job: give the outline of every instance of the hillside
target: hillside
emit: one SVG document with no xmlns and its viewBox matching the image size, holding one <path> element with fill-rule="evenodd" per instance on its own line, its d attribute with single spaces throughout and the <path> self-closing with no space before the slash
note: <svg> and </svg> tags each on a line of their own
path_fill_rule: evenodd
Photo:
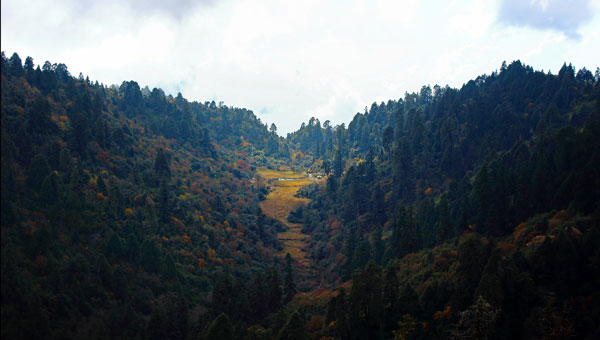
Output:
<svg viewBox="0 0 600 340">
<path fill-rule="evenodd" d="M 248 278 L 272 266 L 282 267 L 283 261 L 275 256 L 282 248 L 276 233 L 285 228 L 280 222 L 266 217 L 259 207 L 259 197 L 267 192 L 251 183 L 254 169 L 265 164 L 267 157 L 278 151 L 279 139 L 248 110 L 207 103 L 188 102 L 180 94 L 174 98 L 160 90 L 144 91 L 132 80 L 119 86 L 106 87 L 83 77 L 73 78 L 65 65 L 45 63 L 40 69 L 28 57 L 23 66 L 17 54 L 8 59 L 2 56 L 2 334 L 6 338 L 31 337 L 39 338 L 96 337 L 148 337 L 154 321 L 171 327 L 163 330 L 185 337 L 201 313 L 210 307 L 210 293 L 218 277 L 226 271 L 240 278 Z M 126 325 L 127 332 L 110 325 Z"/>
<path fill-rule="evenodd" d="M 107 87 L 80 75 L 74 78 L 64 64 L 35 65 L 32 59 L 1 55 L 1 154 L 2 338 L 312 339 L 437 339 L 441 338 L 540 339 L 570 338 L 591 339 L 597 336 L 600 294 L 600 96 L 599 75 L 565 64 L 557 75 L 538 71 L 517 61 L 468 82 L 459 89 L 424 86 L 419 92 L 372 106 L 354 117 L 347 127 L 313 119 L 283 139 L 248 110 L 210 102 L 190 102 L 180 94 L 172 96 L 159 89 L 141 88 L 134 80 Z M 323 180 L 307 180 L 303 173 L 318 174 Z M 288 176 L 294 181 L 273 181 Z"/>
<path fill-rule="evenodd" d="M 311 168 L 331 172 L 325 186 L 304 190 L 311 203 L 295 212 L 294 217 L 305 226 L 303 231 L 310 234 L 312 258 L 329 282 L 341 283 L 351 279 L 353 286 L 344 303 L 360 309 L 338 315 L 328 309 L 325 323 L 344 324 L 325 333 L 343 338 L 388 338 L 408 322 L 423 323 L 423 328 L 413 328 L 410 338 L 444 337 L 460 323 L 458 311 L 465 311 L 481 294 L 498 311 L 492 338 L 543 338 L 543 327 L 564 327 L 556 325 L 541 326 L 542 310 L 569 324 L 569 334 L 585 339 L 596 331 L 588 313 L 597 315 L 598 309 L 588 309 L 587 302 L 594 304 L 599 292 L 591 282 L 598 282 L 597 258 L 598 248 L 591 245 L 597 237 L 600 212 L 600 88 L 590 72 L 564 65 L 557 76 L 539 72 L 517 61 L 488 76 L 482 76 L 465 84 L 461 89 L 423 87 L 419 93 L 406 94 L 402 100 L 372 105 L 370 110 L 357 114 L 348 126 L 323 124 L 314 118 L 288 137 L 290 143 L 314 158 Z M 362 298 L 363 294 L 378 297 L 380 305 L 368 307 L 373 316 L 361 321 L 360 307 L 371 302 Z M 517 304 L 514 300 L 524 292 L 514 284 L 527 284 L 531 299 Z M 388 311 L 389 303 L 399 305 Z"/>
<path fill-rule="evenodd" d="M 380 232 L 391 234 L 392 225 L 400 219 L 415 219 L 414 242 L 405 250 L 397 250 L 400 254 L 427 247 L 461 234 L 470 227 L 485 236 L 501 236 L 510 233 L 518 223 L 536 214 L 571 207 L 571 212 L 591 213 L 597 208 L 598 190 L 598 89 L 589 70 L 581 70 L 575 76 L 575 70 L 565 64 L 558 75 L 544 74 L 516 61 L 499 72 L 470 81 L 459 90 L 436 87 L 433 96 L 429 87 L 423 87 L 420 93 L 406 94 L 404 99 L 372 105 L 371 110 L 355 116 L 347 129 L 342 125 L 332 129 L 328 122 L 322 128 L 318 120 L 313 119 L 302 128 L 288 137 L 293 145 L 314 157 L 313 168 L 329 169 L 332 174 L 327 184 L 327 195 L 313 195 L 313 209 L 343 224 L 347 229 L 342 235 L 350 235 L 349 229 L 357 229 L 358 234 L 372 233 L 378 227 L 384 227 Z M 324 230 L 328 221 L 305 221 L 310 230 Z M 341 249 L 339 241 L 332 249 Z"/>
</svg>

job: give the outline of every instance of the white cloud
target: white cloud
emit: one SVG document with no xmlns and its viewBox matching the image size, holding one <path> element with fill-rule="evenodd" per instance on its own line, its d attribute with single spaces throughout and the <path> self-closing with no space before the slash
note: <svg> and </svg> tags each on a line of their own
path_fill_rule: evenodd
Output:
<svg viewBox="0 0 600 340">
<path fill-rule="evenodd" d="M 37 64 L 47 60 L 66 63 L 73 74 L 83 73 L 106 84 L 135 80 L 142 86 L 161 87 L 168 93 L 175 94 L 179 91 L 190 100 L 207 101 L 223 101 L 228 105 L 252 109 L 264 121 L 275 122 L 282 134 L 295 130 L 310 116 L 331 120 L 333 125 L 346 122 L 372 103 L 402 98 L 405 91 L 418 91 L 424 84 L 458 86 L 480 74 L 493 72 L 505 60 L 521 59 L 537 68 L 558 70 L 564 61 L 594 70 L 600 58 L 597 45 L 600 29 L 598 15 L 575 26 L 581 40 L 564 39 L 559 31 L 544 31 L 530 25 L 510 25 L 495 19 L 506 0 L 484 1 L 435 1 L 425 4 L 416 0 L 404 1 L 302 1 L 292 2 L 247 0 L 201 1 L 178 0 L 174 6 L 159 1 L 117 0 L 90 3 L 71 0 L 31 0 L 25 3 L 17 0 L 2 0 L 1 48 L 9 54 L 16 51 L 23 57 L 31 55 Z M 588 3 L 593 15 L 600 10 L 599 0 Z M 554 3 L 549 1 L 535 5 L 549 12 Z"/>
<path fill-rule="evenodd" d="M 471 38 L 479 38 L 486 34 L 493 22 L 494 18 L 493 14 L 483 1 L 474 0 L 464 6 L 457 9 L 457 14 L 451 17 L 448 22 L 448 29 L 453 34 L 458 34 L 462 36 L 468 36 Z"/>
</svg>

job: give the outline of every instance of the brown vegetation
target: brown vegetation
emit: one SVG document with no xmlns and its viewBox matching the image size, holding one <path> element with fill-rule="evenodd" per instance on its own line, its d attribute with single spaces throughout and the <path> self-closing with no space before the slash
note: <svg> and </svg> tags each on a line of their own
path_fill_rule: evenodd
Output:
<svg viewBox="0 0 600 340">
<path fill-rule="evenodd" d="M 266 199 L 261 203 L 261 207 L 265 214 L 279 220 L 289 228 L 287 232 L 278 233 L 278 238 L 282 241 L 284 248 L 281 255 L 289 253 L 293 259 L 308 267 L 309 263 L 305 250 L 306 244 L 304 241 L 309 236 L 301 232 L 302 225 L 288 222 L 287 217 L 290 212 L 302 205 L 306 204 L 310 201 L 305 198 L 299 198 L 294 196 L 301 187 L 314 182 L 314 180 L 305 177 L 304 175 L 287 170 L 286 171 L 267 169 L 258 169 L 257 175 L 267 180 L 270 184 L 271 190 Z M 278 179 L 289 179 L 282 181 Z"/>
</svg>

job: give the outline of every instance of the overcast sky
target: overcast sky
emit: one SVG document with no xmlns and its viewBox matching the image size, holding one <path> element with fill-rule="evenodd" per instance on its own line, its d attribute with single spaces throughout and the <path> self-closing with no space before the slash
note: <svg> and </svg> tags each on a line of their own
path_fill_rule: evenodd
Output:
<svg viewBox="0 0 600 340">
<path fill-rule="evenodd" d="M 49 60 L 53 63 L 65 63 L 74 77 L 81 73 L 105 84 L 119 84 L 124 80 L 135 80 L 142 86 L 159 87 L 174 95 L 180 92 L 189 100 L 223 102 L 227 105 L 252 109 L 263 122 L 276 123 L 281 135 L 295 130 L 312 116 L 337 124 L 348 123 L 356 112 L 361 112 L 372 103 L 402 98 L 405 91 L 413 92 L 428 84 L 457 87 L 481 74 L 488 74 L 499 68 L 504 59 L 508 62 L 518 59 L 535 68 L 556 73 L 565 61 L 594 71 L 600 65 L 600 0 L 401 1 L 397 0 L 367 1 L 332 1 L 174 0 L 119 0 L 87 1 L 73 0 L 1 0 L 1 48 L 9 57 L 16 51 L 23 59 L 31 55 L 37 65 Z"/>
</svg>

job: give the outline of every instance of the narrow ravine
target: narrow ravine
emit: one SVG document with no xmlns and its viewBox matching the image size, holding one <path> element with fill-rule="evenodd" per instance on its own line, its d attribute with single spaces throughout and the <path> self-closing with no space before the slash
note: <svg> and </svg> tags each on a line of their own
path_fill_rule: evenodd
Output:
<svg viewBox="0 0 600 340">
<path fill-rule="evenodd" d="M 307 252 L 307 239 L 309 235 L 302 233 L 302 224 L 288 222 L 287 217 L 290 212 L 303 204 L 307 204 L 309 199 L 296 197 L 295 194 L 301 187 L 317 181 L 304 175 L 290 171 L 286 171 L 265 169 L 258 169 L 257 174 L 270 185 L 271 189 L 265 201 L 261 202 L 261 207 L 266 215 L 277 219 L 287 226 L 289 230 L 285 232 L 278 233 L 278 237 L 282 242 L 284 246 L 280 256 L 285 256 L 288 252 L 294 260 L 296 260 L 299 266 L 298 271 L 298 279 L 301 281 L 299 287 L 309 287 L 318 281 L 318 275 L 315 269 L 311 264 Z"/>
</svg>

